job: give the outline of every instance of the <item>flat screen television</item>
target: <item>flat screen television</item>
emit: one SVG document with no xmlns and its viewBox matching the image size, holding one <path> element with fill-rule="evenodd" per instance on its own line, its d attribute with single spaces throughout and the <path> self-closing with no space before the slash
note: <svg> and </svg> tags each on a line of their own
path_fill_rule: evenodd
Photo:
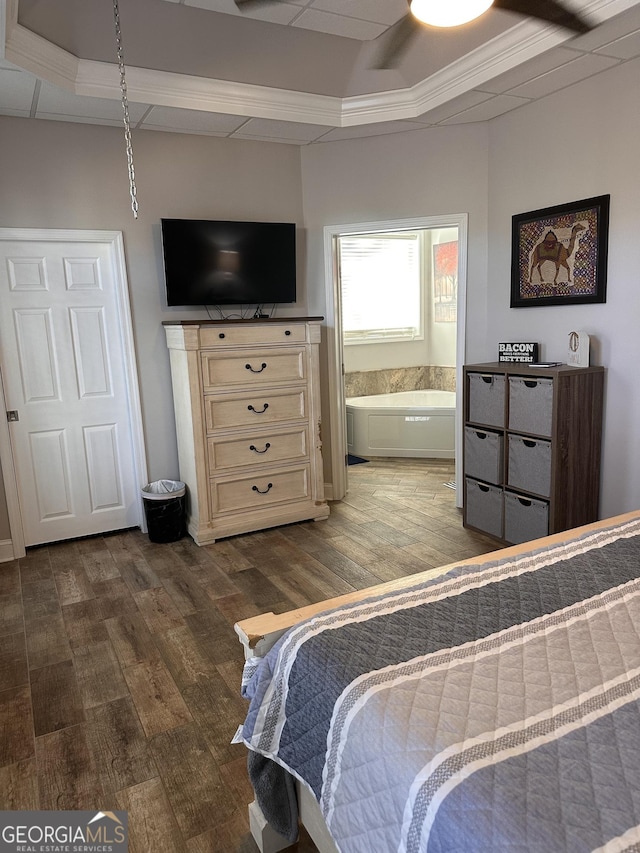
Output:
<svg viewBox="0 0 640 853">
<path fill-rule="evenodd" d="M 168 306 L 268 304 L 296 302 L 296 257 L 295 224 L 291 223 L 161 219 L 161 225 L 167 302 Z"/>
</svg>

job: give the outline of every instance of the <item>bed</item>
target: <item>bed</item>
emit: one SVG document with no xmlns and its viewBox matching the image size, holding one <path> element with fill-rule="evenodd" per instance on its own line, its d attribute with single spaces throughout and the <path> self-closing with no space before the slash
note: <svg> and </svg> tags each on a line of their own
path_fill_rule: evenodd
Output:
<svg viewBox="0 0 640 853">
<path fill-rule="evenodd" d="M 236 629 L 247 650 L 242 692 L 250 701 L 246 718 L 236 737 L 248 746 L 249 768 L 257 798 L 249 810 L 252 833 L 262 851 L 284 850 L 295 838 L 300 819 L 321 851 L 348 853 L 433 853 L 593 851 L 640 851 L 640 510 L 281 615 L 267 614 L 238 623 Z"/>
</svg>

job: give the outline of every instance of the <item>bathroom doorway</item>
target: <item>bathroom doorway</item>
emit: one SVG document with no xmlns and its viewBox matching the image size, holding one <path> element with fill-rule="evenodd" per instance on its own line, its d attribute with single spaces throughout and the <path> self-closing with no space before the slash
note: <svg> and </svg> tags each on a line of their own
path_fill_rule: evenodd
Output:
<svg viewBox="0 0 640 853">
<path fill-rule="evenodd" d="M 353 439 L 353 407 L 347 419 L 346 399 L 377 397 L 377 401 L 404 406 L 407 396 L 413 408 L 398 413 L 374 410 L 375 456 L 446 457 L 452 439 L 455 447 L 457 505 L 462 505 L 457 467 L 461 446 L 460 380 L 464 355 L 467 219 L 464 215 L 369 223 L 325 227 L 325 248 L 327 267 L 327 324 L 329 332 L 331 455 L 334 500 L 345 495 L 347 488 L 346 452 Z M 412 392 L 416 389 L 442 392 L 437 401 L 438 410 L 429 412 L 414 408 L 423 404 Z M 443 407 L 453 405 L 447 427 Z M 434 425 L 439 434 L 432 439 L 429 431 Z M 366 423 L 366 417 L 358 413 L 358 424 Z"/>
</svg>

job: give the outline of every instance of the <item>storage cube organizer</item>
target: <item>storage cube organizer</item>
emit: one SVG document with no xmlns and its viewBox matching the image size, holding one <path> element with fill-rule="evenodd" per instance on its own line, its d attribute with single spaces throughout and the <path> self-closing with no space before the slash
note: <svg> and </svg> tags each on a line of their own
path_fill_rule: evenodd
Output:
<svg viewBox="0 0 640 853">
<path fill-rule="evenodd" d="M 477 373 L 468 373 L 469 385 L 469 406 L 468 419 L 477 423 L 500 427 L 504 427 L 505 383 L 505 377 L 501 375 Z"/>
<path fill-rule="evenodd" d="M 550 436 L 552 428 L 553 396 L 553 379 L 544 377 L 536 378 L 515 377 L 511 376 L 509 380 L 509 429 L 539 435 Z"/>
<path fill-rule="evenodd" d="M 465 496 L 466 524 L 476 528 L 498 538 L 502 538 L 503 532 L 503 490 L 499 487 L 477 481 L 465 476 Z"/>
<path fill-rule="evenodd" d="M 462 484 L 465 494 L 463 525 L 495 535 L 499 527 L 500 496 L 490 489 L 502 491 L 502 541 L 515 544 L 592 522 L 598 517 L 599 479 L 605 369 L 597 366 L 577 367 L 559 364 L 552 367 L 512 362 L 483 362 L 464 366 L 464 419 Z"/>
<path fill-rule="evenodd" d="M 501 483 L 503 471 L 503 438 L 502 434 L 490 431 L 481 430 L 473 427 L 466 426 L 464 433 L 465 473 L 474 478 L 496 484 Z"/>
<path fill-rule="evenodd" d="M 507 485 L 548 497 L 550 496 L 551 476 L 551 442 L 544 440 L 528 438 L 516 435 L 508 435 L 508 464 Z"/>
<path fill-rule="evenodd" d="M 549 504 L 547 502 L 505 491 L 504 496 L 504 538 L 508 543 L 517 544 L 548 535 Z"/>
</svg>

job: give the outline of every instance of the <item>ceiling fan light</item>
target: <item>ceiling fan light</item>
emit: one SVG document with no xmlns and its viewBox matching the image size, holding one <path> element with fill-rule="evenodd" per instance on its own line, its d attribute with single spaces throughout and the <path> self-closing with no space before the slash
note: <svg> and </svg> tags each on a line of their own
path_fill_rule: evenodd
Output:
<svg viewBox="0 0 640 853">
<path fill-rule="evenodd" d="M 436 27 L 454 27 L 475 19 L 485 12 L 492 4 L 494 0 L 412 0 L 410 8 L 413 15 L 422 22 Z"/>
</svg>

